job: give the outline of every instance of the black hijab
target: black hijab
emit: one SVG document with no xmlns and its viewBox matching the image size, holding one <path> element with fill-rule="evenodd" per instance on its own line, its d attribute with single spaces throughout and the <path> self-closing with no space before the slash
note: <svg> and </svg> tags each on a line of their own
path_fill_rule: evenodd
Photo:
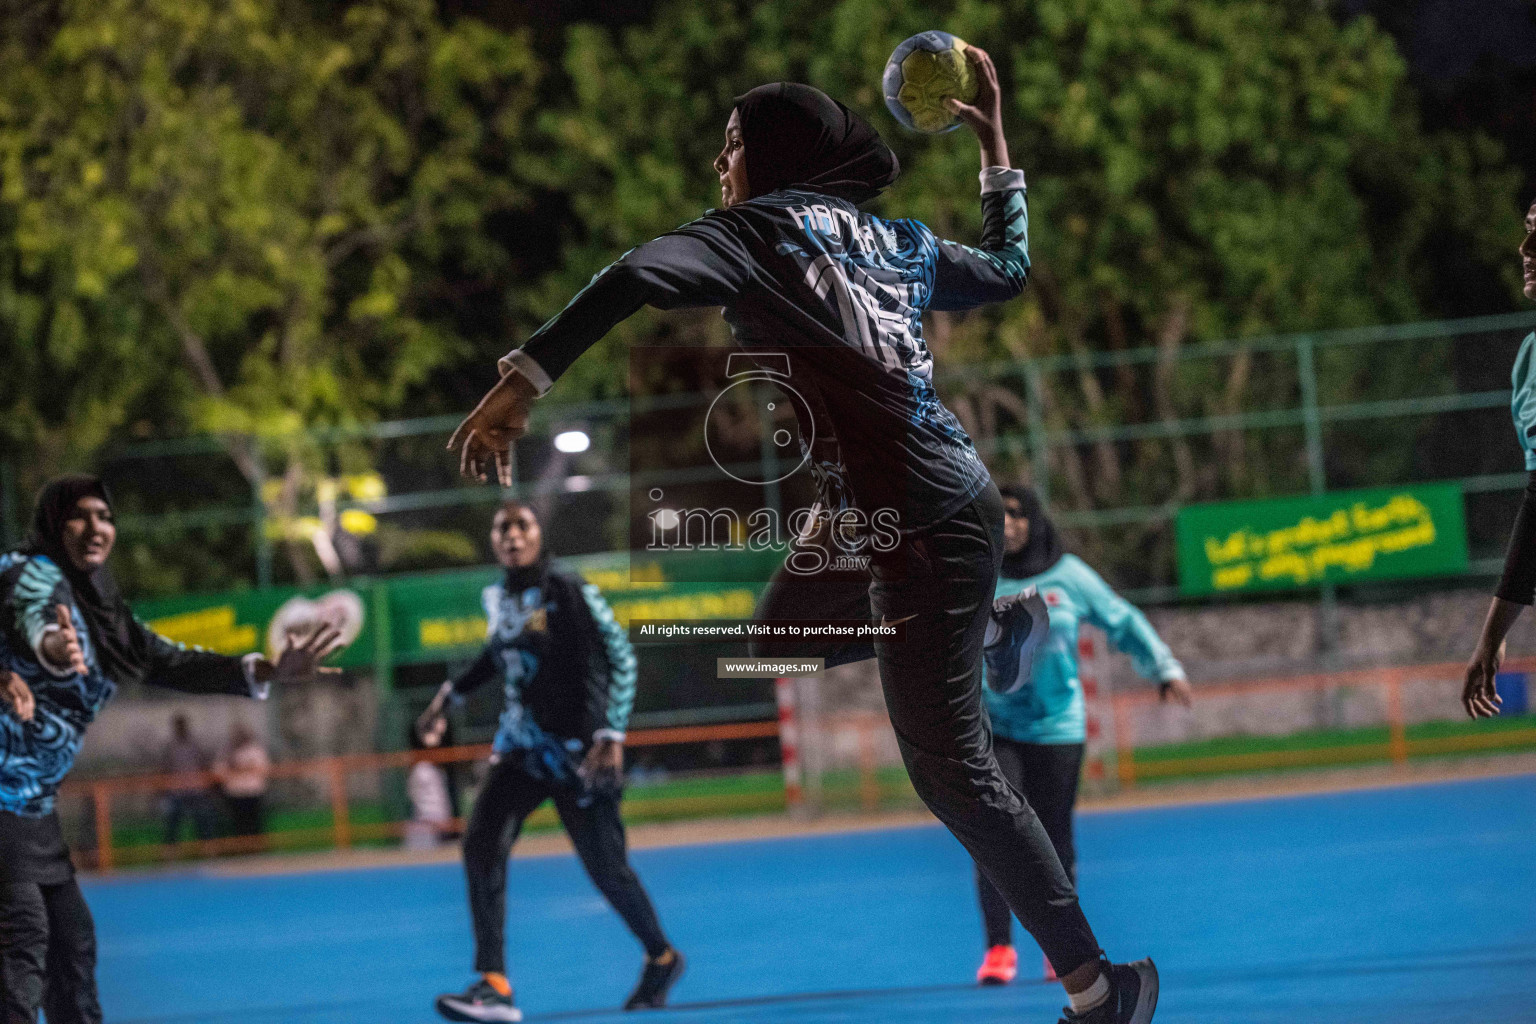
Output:
<svg viewBox="0 0 1536 1024">
<path fill-rule="evenodd" d="M 1065 552 L 1060 536 L 1033 488 L 1020 486 L 999 488 L 1003 497 L 1017 500 L 1029 525 L 1029 534 L 1025 546 L 1017 553 L 1005 553 L 1001 568 L 1001 576 L 1011 579 L 1026 579 L 1047 571 L 1059 561 Z"/>
<path fill-rule="evenodd" d="M 39 493 L 29 536 L 22 549 L 26 554 L 45 555 L 59 567 L 72 589 L 74 600 L 85 622 L 79 624 L 88 635 L 101 673 L 119 685 L 141 681 L 148 671 L 149 654 L 143 631 L 136 628 L 131 611 L 105 566 L 90 571 L 77 568 L 64 549 L 62 538 L 64 523 L 75 515 L 77 503 L 84 497 L 97 497 L 111 506 L 111 497 L 104 483 L 94 475 L 70 474 L 50 480 Z"/>
<path fill-rule="evenodd" d="M 760 86 L 735 99 L 745 146 L 747 180 L 754 197 L 789 187 L 831 195 L 858 204 L 873 198 L 897 179 L 900 169 L 898 160 L 873 127 L 852 110 L 811 86 L 781 82 Z"/>
</svg>

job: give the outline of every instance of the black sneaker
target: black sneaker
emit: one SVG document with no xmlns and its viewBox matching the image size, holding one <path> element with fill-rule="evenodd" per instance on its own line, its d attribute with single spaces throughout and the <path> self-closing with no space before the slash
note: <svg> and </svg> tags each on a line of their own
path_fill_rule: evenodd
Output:
<svg viewBox="0 0 1536 1024">
<path fill-rule="evenodd" d="M 664 964 L 655 959 L 647 958 L 636 987 L 623 1006 L 623 1010 L 651 1009 L 665 1007 L 669 990 L 682 975 L 685 965 L 684 957 L 679 951 L 671 949 L 672 958 Z"/>
<path fill-rule="evenodd" d="M 440 995 L 436 1001 L 436 1009 L 447 1020 L 458 1022 L 518 1022 L 522 1020 L 522 1013 L 515 1005 L 512 995 L 502 996 L 485 979 L 477 981 L 462 993 Z"/>
<path fill-rule="evenodd" d="M 1028 587 L 1017 594 L 998 598 L 993 604 L 992 619 L 1000 626 L 1001 634 L 995 642 L 984 647 L 986 683 L 990 689 L 1003 694 L 1015 693 L 1030 681 L 1034 653 L 1048 634 L 1049 620 L 1047 606 L 1034 587 Z"/>
<path fill-rule="evenodd" d="M 1103 968 L 1110 981 L 1111 991 L 1107 1000 L 1092 1010 L 1078 1015 L 1067 1008 L 1058 1024 L 1147 1024 L 1151 1021 L 1158 1001 L 1159 983 L 1157 970 L 1150 957 L 1127 964 L 1110 964 L 1104 961 Z"/>
</svg>

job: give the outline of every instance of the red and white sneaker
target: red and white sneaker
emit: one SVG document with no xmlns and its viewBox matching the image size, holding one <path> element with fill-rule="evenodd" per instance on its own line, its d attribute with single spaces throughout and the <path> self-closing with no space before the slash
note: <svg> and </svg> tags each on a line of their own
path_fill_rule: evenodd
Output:
<svg viewBox="0 0 1536 1024">
<path fill-rule="evenodd" d="M 1059 980 L 1053 966 L 1048 957 L 1043 957 L 1043 977 L 1046 982 L 1054 982 Z"/>
<path fill-rule="evenodd" d="M 1017 975 L 1017 952 L 1012 945 L 997 945 L 990 948 L 977 972 L 977 982 L 982 985 L 1001 985 L 1011 983 Z"/>
</svg>

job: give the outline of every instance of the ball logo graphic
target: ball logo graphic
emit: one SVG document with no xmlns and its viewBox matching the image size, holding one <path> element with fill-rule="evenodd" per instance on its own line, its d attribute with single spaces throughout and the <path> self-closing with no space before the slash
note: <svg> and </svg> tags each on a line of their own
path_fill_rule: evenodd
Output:
<svg viewBox="0 0 1536 1024">
<path fill-rule="evenodd" d="M 705 424 L 705 445 L 715 465 L 731 479 L 763 487 L 783 480 L 807 465 L 815 431 L 808 402 L 790 383 L 790 369 L 788 353 L 732 353 L 727 360 L 727 377 L 733 381 L 718 394 L 708 409 Z M 808 437 L 803 434 L 802 425 L 813 433 Z"/>
<path fill-rule="evenodd" d="M 979 85 L 975 70 L 966 52 L 967 43 L 948 33 L 931 29 L 910 37 L 897 47 L 886 64 L 882 83 L 885 102 L 894 117 L 906 127 L 925 133 L 948 132 L 959 126 L 959 121 L 944 102 L 953 97 L 970 104 L 977 96 Z"/>
<path fill-rule="evenodd" d="M 336 589 L 312 601 L 302 596 L 291 597 L 275 613 L 269 626 L 267 641 L 268 656 L 275 660 L 288 645 L 310 636 L 317 627 L 323 624 L 336 627 L 340 632 L 340 647 L 344 649 L 358 637 L 364 624 L 365 612 L 363 601 L 354 591 Z"/>
</svg>

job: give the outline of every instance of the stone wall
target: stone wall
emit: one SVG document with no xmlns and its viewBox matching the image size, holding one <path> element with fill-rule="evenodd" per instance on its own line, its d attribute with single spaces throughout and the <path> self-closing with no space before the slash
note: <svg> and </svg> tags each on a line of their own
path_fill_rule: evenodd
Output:
<svg viewBox="0 0 1536 1024">
<path fill-rule="evenodd" d="M 1443 672 L 1427 672 L 1403 685 L 1403 715 L 1408 722 L 1460 719 L 1460 672 L 1476 641 L 1489 602 L 1488 591 L 1464 589 L 1423 594 L 1417 598 L 1337 605 L 1331 616 L 1317 601 L 1278 601 L 1237 605 L 1148 608 L 1148 617 L 1185 666 L 1198 696 L 1194 710 L 1157 704 L 1138 707 L 1129 721 L 1139 745 L 1238 735 L 1281 735 L 1309 729 L 1366 727 L 1384 724 L 1387 717 L 1386 691 L 1378 686 L 1329 687 L 1319 690 L 1200 696 L 1200 689 L 1222 683 L 1388 666 L 1449 665 Z M 833 767 L 857 763 L 862 722 L 885 711 L 873 662 L 831 670 L 809 699 L 819 711 L 820 748 L 815 755 Z M 1099 663 L 1100 676 L 1113 692 L 1129 692 L 1146 687 L 1125 656 L 1108 652 Z M 1536 615 L 1525 615 L 1508 638 L 1510 657 L 1536 656 Z M 880 729 L 875 745 L 882 763 L 898 759 L 888 724 Z"/>
<path fill-rule="evenodd" d="M 1316 601 L 1283 601 L 1221 606 L 1152 608 L 1148 618 L 1184 663 L 1195 688 L 1239 680 L 1394 665 L 1466 662 L 1489 602 L 1485 590 L 1459 590 L 1425 594 L 1415 599 L 1339 605 L 1333 620 L 1336 643 L 1325 647 L 1326 618 Z M 374 687 L 367 676 L 347 676 L 283 692 L 266 704 L 235 698 L 186 696 L 151 690 L 117 699 L 91 728 L 80 761 L 81 775 L 156 769 L 174 712 L 187 713 L 199 740 L 211 748 L 223 743 L 237 717 L 251 725 L 277 757 L 298 758 L 373 749 L 378 711 Z M 1380 724 L 1387 713 L 1380 689 L 1357 687 L 1316 692 L 1202 699 L 1193 711 L 1155 705 L 1138 711 L 1132 724 L 1140 744 L 1235 734 L 1276 734 L 1306 729 Z M 806 712 L 823 721 L 828 733 L 823 746 L 806 754 L 832 766 L 855 763 L 869 740 L 858 735 L 865 722 L 879 722 L 873 745 L 882 764 L 897 758 L 873 661 L 832 670 L 805 694 Z M 1424 679 L 1403 688 L 1405 715 L 1409 721 L 1459 717 L 1459 668 L 1445 678 Z M 1113 691 L 1124 692 L 1144 687 L 1123 655 L 1107 654 L 1100 672 Z M 1536 654 L 1536 615 L 1526 615 L 1510 636 L 1510 655 Z"/>
<path fill-rule="evenodd" d="M 1466 662 L 1475 643 L 1490 601 L 1487 590 L 1461 590 L 1426 593 L 1419 598 L 1363 604 L 1340 603 L 1336 612 L 1335 642 L 1330 649 L 1323 642 L 1326 617 L 1316 602 L 1282 601 L 1242 605 L 1189 608 L 1171 607 L 1148 609 L 1148 618 L 1181 659 L 1194 682 L 1339 669 L 1444 662 Z M 1536 616 L 1526 616 L 1518 623 L 1508 639 L 1511 653 L 1536 652 Z M 1135 676 L 1124 658 L 1112 660 L 1114 683 L 1130 685 Z"/>
<path fill-rule="evenodd" d="M 77 764 L 77 777 L 158 770 L 162 751 L 169 739 L 172 716 L 185 713 L 197 742 L 212 753 L 226 744 L 233 724 L 241 720 L 256 732 L 274 758 L 292 759 L 373 750 L 378 703 L 371 679 L 348 674 L 273 693 L 267 702 L 227 696 L 196 696 L 149 688 L 116 697 L 91 726 Z"/>
</svg>

